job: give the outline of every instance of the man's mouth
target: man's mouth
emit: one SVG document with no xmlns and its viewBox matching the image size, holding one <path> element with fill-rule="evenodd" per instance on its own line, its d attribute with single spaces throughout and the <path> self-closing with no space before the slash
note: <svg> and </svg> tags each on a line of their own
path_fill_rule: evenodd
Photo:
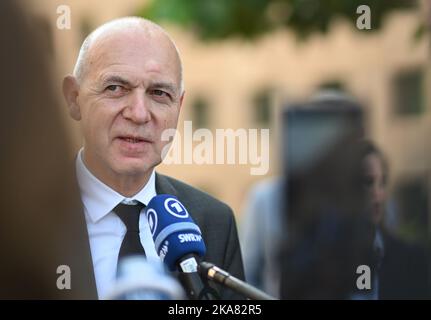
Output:
<svg viewBox="0 0 431 320">
<path fill-rule="evenodd" d="M 117 138 L 119 139 L 126 142 L 131 143 L 137 144 L 138 143 L 147 142 L 151 142 L 147 139 L 145 139 L 141 137 L 127 136 L 121 136 Z"/>
<path fill-rule="evenodd" d="M 135 138 L 125 138 L 121 137 L 119 138 L 127 142 L 132 143 L 138 143 L 144 141 L 143 139 Z"/>
</svg>

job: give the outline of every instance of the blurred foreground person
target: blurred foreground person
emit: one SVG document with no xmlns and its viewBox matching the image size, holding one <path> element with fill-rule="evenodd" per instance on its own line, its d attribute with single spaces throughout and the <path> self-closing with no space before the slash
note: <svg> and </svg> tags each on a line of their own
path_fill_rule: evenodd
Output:
<svg viewBox="0 0 431 320">
<path fill-rule="evenodd" d="M 1 190 L 0 227 L 0 299 L 53 299 L 68 298 L 81 299 L 91 297 L 91 279 L 87 277 L 81 278 L 82 274 L 91 274 L 91 264 L 90 257 L 80 250 L 86 241 L 85 221 L 78 213 L 82 210 L 72 169 L 73 163 L 65 130 L 62 124 L 61 113 L 52 88 L 51 70 L 48 66 L 48 53 L 38 44 L 43 43 L 35 30 L 36 23 L 27 15 L 17 1 L 0 1 L 0 40 L 2 47 L 0 54 L 1 73 L 0 78 L 1 103 L 3 123 L 0 127 L 2 155 L 0 161 Z M 71 271 L 72 286 L 68 289 L 68 279 L 62 277 L 68 267 Z"/>
<path fill-rule="evenodd" d="M 366 209 L 366 194 L 362 186 L 363 172 L 361 157 L 361 149 L 358 142 L 363 136 L 362 108 L 352 100 L 337 95 L 322 97 L 308 103 L 291 106 L 284 114 L 285 142 L 284 178 L 286 182 L 284 192 L 287 235 L 284 240 L 280 255 L 281 275 L 281 286 L 280 293 L 282 299 L 348 299 L 356 289 L 356 270 L 359 265 L 372 265 L 373 257 L 370 250 L 373 238 L 371 223 L 364 213 Z"/>
</svg>

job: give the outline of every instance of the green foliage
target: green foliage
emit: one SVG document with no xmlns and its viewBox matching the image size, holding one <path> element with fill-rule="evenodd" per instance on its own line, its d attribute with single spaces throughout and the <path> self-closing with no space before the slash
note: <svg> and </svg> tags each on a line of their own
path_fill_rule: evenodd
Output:
<svg viewBox="0 0 431 320">
<path fill-rule="evenodd" d="M 305 39 L 315 33 L 326 33 L 329 29 L 332 20 L 339 17 L 343 18 L 355 26 L 358 15 L 356 11 L 359 5 L 368 5 L 371 10 L 371 31 L 379 29 L 385 16 L 392 10 L 413 8 L 417 5 L 415 0 L 153 0 L 146 6 L 142 8 L 138 14 L 155 21 L 176 23 L 195 32 L 203 40 L 220 39 L 232 36 L 238 36 L 250 39 L 276 28 L 285 27 L 293 31 L 299 39 Z"/>
</svg>

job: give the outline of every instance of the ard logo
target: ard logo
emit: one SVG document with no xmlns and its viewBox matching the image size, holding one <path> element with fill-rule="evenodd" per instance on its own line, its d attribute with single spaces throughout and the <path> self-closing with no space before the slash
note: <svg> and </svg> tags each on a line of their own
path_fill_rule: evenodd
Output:
<svg viewBox="0 0 431 320">
<path fill-rule="evenodd" d="M 165 209 L 172 215 L 179 218 L 187 218 L 190 216 L 185 208 L 179 201 L 174 198 L 167 198 L 164 203 Z"/>
</svg>

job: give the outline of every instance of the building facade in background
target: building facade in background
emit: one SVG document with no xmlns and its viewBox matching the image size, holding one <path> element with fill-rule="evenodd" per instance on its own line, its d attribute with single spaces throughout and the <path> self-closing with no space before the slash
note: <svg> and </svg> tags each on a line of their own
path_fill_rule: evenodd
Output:
<svg viewBox="0 0 431 320">
<path fill-rule="evenodd" d="M 158 170 L 203 189 L 231 205 L 238 216 L 241 212 L 246 193 L 252 184 L 264 178 L 279 174 L 280 116 L 282 109 L 291 102 L 306 99 L 322 88 L 339 88 L 355 97 L 365 106 L 368 136 L 376 142 L 388 156 L 391 174 L 390 189 L 397 199 L 397 210 L 409 213 L 405 232 L 419 224 L 429 225 L 431 191 L 431 150 L 429 140 L 431 136 L 431 110 L 429 90 L 431 62 L 427 35 L 416 41 L 414 36 L 419 20 L 425 17 L 422 11 L 400 11 L 390 15 L 380 31 L 373 33 L 362 32 L 343 22 L 334 22 L 330 33 L 324 36 L 313 36 L 305 42 L 298 43 L 289 31 L 278 31 L 253 41 L 231 39 L 220 42 L 201 43 L 191 33 L 173 26 L 165 26 L 176 42 L 183 60 L 186 95 L 178 126 L 181 134 L 184 121 L 192 121 L 194 129 L 207 128 L 213 132 L 217 129 L 257 129 L 268 128 L 270 132 L 270 169 L 264 176 L 250 175 L 250 165 L 245 164 L 205 165 L 189 164 L 162 165 Z M 47 45 L 52 47 L 53 60 L 58 66 L 58 92 L 61 93 L 61 80 L 64 74 L 71 72 L 81 43 L 87 34 L 98 25 L 115 18 L 135 14 L 145 1 L 135 0 L 72 0 L 41 0 L 28 3 L 47 36 Z M 70 29 L 58 30 L 56 23 L 59 16 L 56 9 L 63 4 L 70 8 L 71 20 Z M 68 121 L 65 108 L 65 124 L 69 127 L 76 151 L 82 143 L 75 123 Z"/>
</svg>

